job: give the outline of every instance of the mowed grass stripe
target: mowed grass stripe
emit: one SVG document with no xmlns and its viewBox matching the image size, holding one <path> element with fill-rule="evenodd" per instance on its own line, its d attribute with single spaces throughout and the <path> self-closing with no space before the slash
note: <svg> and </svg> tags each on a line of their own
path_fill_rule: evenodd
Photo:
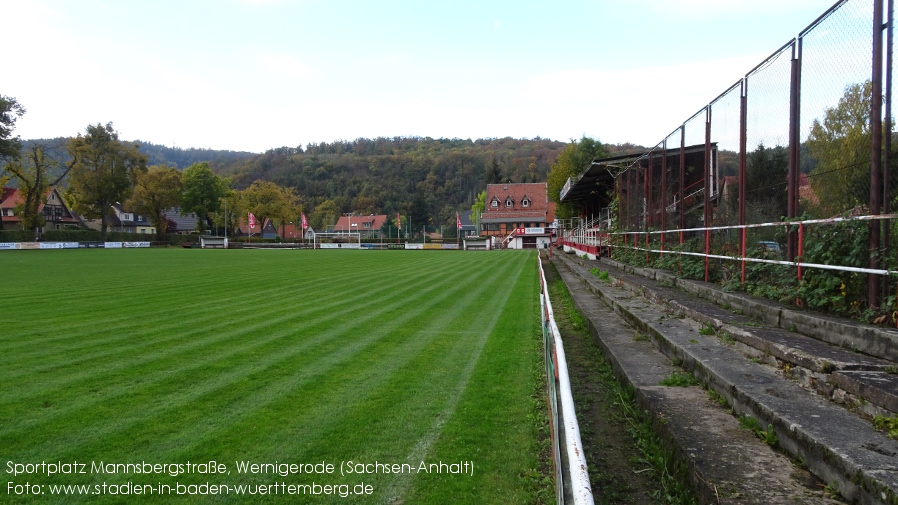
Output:
<svg viewBox="0 0 898 505">
<path fill-rule="evenodd" d="M 32 352 L 14 353 L 15 347 L 7 347 L 6 358 L 0 359 L 0 365 L 20 369 L 20 375 L 37 371 L 43 373 L 54 367 L 62 366 L 77 367 L 89 361 L 96 367 L 97 360 L 103 358 L 114 359 L 118 366 L 134 366 L 152 359 L 153 354 L 149 354 L 153 346 L 166 346 L 167 350 L 157 356 L 161 358 L 202 348 L 212 342 L 193 338 L 202 334 L 219 332 L 241 321 L 250 322 L 256 327 L 256 320 L 276 317 L 273 310 L 282 311 L 285 315 L 280 320 L 271 322 L 291 323 L 291 313 L 294 309 L 288 305 L 278 304 L 257 305 L 244 303 L 244 297 L 233 297 L 229 318 L 225 318 L 220 315 L 208 312 L 190 317 L 190 329 L 179 334 L 184 324 L 177 321 L 159 325 L 157 329 L 150 325 L 136 330 L 126 327 L 121 327 L 108 331 L 106 338 L 90 338 L 89 334 L 77 333 L 67 339 L 71 342 L 92 342 L 57 350 L 58 356 L 48 353 L 55 348 L 45 344 L 38 346 L 30 345 Z M 298 312 L 294 316 L 302 319 L 303 326 L 318 323 L 329 324 L 332 320 L 347 319 L 341 308 L 347 296 L 341 293 L 336 293 L 329 296 L 308 301 L 315 310 Z M 384 283 L 381 288 L 366 292 L 354 292 L 347 303 L 356 306 L 366 299 L 375 298 L 389 291 L 397 291 Z M 416 282 L 400 282 L 398 294 L 427 285 L 427 279 L 418 278 Z M 91 324 L 91 328 L 104 325 L 111 326 L 111 322 L 99 320 Z M 443 274 L 451 266 L 434 271 L 435 276 Z M 93 352 L 74 354 L 76 350 L 86 351 L 93 348 Z M 71 357 L 66 361 L 58 360 L 63 354 Z M 84 375 L 94 375 L 94 370 L 84 370 Z M 14 372 L 7 375 L 8 380 L 17 376 Z M 153 333 L 160 334 L 155 339 L 147 337 Z M 411 278 L 413 274 L 408 274 L 402 278 Z M 110 345 L 115 343 L 125 343 L 128 345 Z M 331 304 L 336 299 L 340 306 Z M 0 392 L 0 403 L 4 398 Z M 9 363 L 15 357 L 16 363 Z M 221 333 L 222 338 L 229 334 Z M 69 375 L 68 380 L 75 378 Z"/>
<path fill-rule="evenodd" d="M 298 333 L 296 328 L 286 328 L 278 332 L 271 332 L 263 338 L 245 338 L 260 333 L 260 327 L 251 323 L 250 326 L 240 326 L 228 332 L 213 332 L 205 339 L 190 340 L 183 344 L 200 355 L 194 356 L 184 353 L 184 347 L 162 351 L 162 356 L 172 358 L 153 374 L 132 363 L 110 362 L 105 370 L 96 366 L 79 368 L 77 376 L 89 382 L 76 389 L 70 382 L 54 390 L 45 384 L 33 384 L 33 389 L 41 395 L 40 401 L 34 401 L 33 397 L 20 398 L 16 393 L 19 389 L 10 387 L 8 395 L 17 399 L 11 410 L 18 412 L 28 408 L 34 411 L 45 411 L 46 407 L 53 406 L 52 415 L 43 420 L 43 424 L 57 424 L 59 416 L 70 415 L 73 411 L 94 409 L 97 405 L 118 401 L 133 394 L 133 384 L 127 383 L 134 376 L 140 376 L 140 384 L 155 384 L 164 393 L 169 382 L 179 383 L 183 374 L 188 373 L 195 376 L 202 371 L 216 371 L 224 367 L 218 363 L 225 359 L 245 360 L 248 356 L 258 360 L 257 349 Z M 353 322 L 338 313 L 318 322 L 318 326 L 304 332 L 313 335 L 316 341 L 304 343 L 306 352 L 314 351 L 316 346 L 327 342 L 334 335 L 341 335 L 358 324 L 366 324 L 377 319 L 380 312 L 372 310 Z M 0 424 L 0 437 L 7 435 L 14 437 L 19 433 L 40 428 L 38 424 Z M 65 389 L 75 393 L 79 400 L 67 405 L 57 405 L 53 393 L 61 389 Z M 137 355 L 142 364 L 155 365 L 161 360 L 157 354 L 149 354 L 145 356 Z M 230 376 L 236 380 L 244 368 L 248 368 L 253 361 L 247 361 L 245 366 L 232 369 Z M 407 284 L 404 292 L 414 290 L 416 294 L 428 294 L 428 290 L 418 289 L 417 284 Z M 322 350 L 321 354 L 327 355 L 344 344 L 337 342 Z M 194 401 L 195 397 L 209 392 L 203 390 L 188 395 L 184 398 Z M 235 342 L 239 345 L 225 347 L 221 345 L 224 338 Z M 401 302 L 384 305 L 383 310 L 399 306 Z M 64 382 L 70 376 L 61 374 L 61 378 Z M 431 285 L 430 292 L 438 289 L 435 285 Z M 214 345 L 215 353 L 208 352 Z M 0 409 L 0 419 L 4 418 Z M 171 367 L 172 363 L 180 366 Z"/>
<path fill-rule="evenodd" d="M 473 478 L 449 478 L 445 475 L 426 474 L 418 475 L 404 503 L 426 504 L 445 504 L 447 496 L 454 502 L 486 504 L 535 503 L 538 474 L 538 436 L 535 423 L 531 421 L 534 401 L 541 406 L 544 398 L 531 398 L 535 378 L 540 376 L 542 346 L 538 296 L 539 280 L 532 256 L 527 267 L 518 279 L 509 299 L 502 309 L 494 334 L 486 342 L 483 352 L 455 413 L 446 424 L 431 451 L 431 455 L 446 461 L 473 460 L 476 466 Z"/>
<path fill-rule="evenodd" d="M 63 312 L 56 317 L 45 314 L 46 309 L 38 304 L 29 304 L 35 309 L 32 314 L 23 313 L 23 324 L 4 338 L 0 337 L 0 344 L 11 350 L 19 346 L 34 348 L 31 331 L 37 336 L 43 337 L 41 343 L 48 343 L 62 341 L 76 345 L 72 347 L 60 347 L 61 351 L 66 352 L 77 349 L 78 344 L 95 341 L 96 338 L 84 339 L 88 334 L 93 337 L 106 326 L 110 340 L 121 337 L 120 327 L 128 328 L 130 334 L 135 334 L 135 317 L 139 317 L 142 310 L 129 312 L 124 310 L 109 312 L 102 311 L 104 319 L 94 319 L 77 324 L 70 321 L 71 314 Z M 239 290 L 214 291 L 222 297 L 213 299 L 207 295 L 199 299 L 192 293 L 186 294 L 181 290 L 166 292 L 160 287 L 154 291 L 158 298 L 162 298 L 174 307 L 169 319 L 169 327 L 183 328 L 185 321 L 190 321 L 193 326 L 201 326 L 220 319 L 223 324 L 230 324 L 234 317 L 252 313 L 259 309 L 247 302 L 246 294 Z M 272 289 L 257 291 L 254 298 L 268 298 L 279 300 L 287 299 L 290 292 L 301 292 L 305 283 L 311 287 L 322 285 L 316 277 L 306 283 L 300 282 Z M 368 296 L 375 296 L 391 287 L 387 284 L 382 284 L 383 288 L 367 294 L 353 291 L 330 292 L 326 298 L 341 298 L 350 304 L 356 303 Z M 69 331 L 49 337 L 45 334 L 62 323 Z M 165 328 L 165 322 L 160 326 L 154 320 L 154 325 L 146 328 L 147 332 Z M 118 289 L 113 286 L 108 288 L 107 298 L 115 298 Z M 405 279 L 413 276 L 414 272 L 400 273 L 398 279 L 400 283 Z M 139 307 L 147 306 L 146 300 L 141 297 Z M 26 327 L 29 321 L 40 323 L 30 328 Z M 333 285 L 332 281 L 322 284 Z M 0 366 L 4 362 L 0 356 Z"/>
<path fill-rule="evenodd" d="M 452 300 L 452 305 L 465 311 L 474 309 L 482 298 L 472 283 L 447 292 L 444 296 L 425 306 L 405 311 L 397 325 L 377 331 L 381 334 L 361 353 L 354 353 L 350 358 L 351 369 L 345 366 L 333 367 L 303 385 L 285 384 L 273 385 L 267 390 L 289 389 L 294 401 L 270 402 L 261 406 L 264 415 L 247 416 L 245 423 L 234 423 L 222 436 L 233 441 L 228 447 L 238 448 L 248 454 L 277 450 L 287 456 L 304 460 L 313 460 L 335 451 L 358 455 L 364 453 L 388 456 L 400 453 L 385 452 L 384 448 L 394 449 L 403 443 L 396 440 L 397 430 L 410 440 L 415 427 L 439 411 L 440 398 L 446 388 L 445 380 L 436 380 L 448 371 L 438 365 L 468 351 L 467 335 L 456 332 L 422 331 L 406 322 L 424 318 L 423 328 L 442 327 L 448 319 L 447 300 Z M 279 435 L 273 430 L 267 441 L 258 440 L 252 445 L 242 445 L 240 434 L 249 429 L 258 429 L 259 425 L 249 426 L 261 418 L 268 419 L 277 424 Z M 221 443 L 216 437 L 206 437 L 210 445 L 198 448 L 197 453 L 205 454 Z M 181 433 L 182 443 L 187 447 L 189 441 L 202 439 L 203 433 Z M 283 437 L 283 431 L 297 433 L 298 437 L 289 440 Z M 503 277 L 503 269 L 494 272 L 494 279 Z"/>
<path fill-rule="evenodd" d="M 473 370 L 478 363 L 487 340 L 492 337 L 502 311 L 490 310 L 481 310 L 471 321 L 479 330 L 477 339 L 466 346 L 467 355 L 462 361 L 465 367 L 455 376 L 455 383 L 448 388 L 446 402 L 432 418 L 432 422 L 426 432 L 419 436 L 416 443 L 403 460 L 412 463 L 429 459 L 440 461 L 440 455 L 431 453 L 435 441 L 441 436 L 445 423 L 456 414 L 460 399 L 468 387 Z M 412 474 L 400 474 L 391 478 L 388 486 L 384 491 L 384 498 L 388 503 L 403 502 L 413 479 Z M 509 289 L 499 293 L 489 292 L 488 295 L 499 299 L 498 307 L 506 307 L 513 290 Z M 516 266 L 517 270 L 513 276 L 502 276 L 508 278 L 520 278 L 526 257 L 522 257 Z M 522 314 L 525 320 L 527 314 Z"/>
<path fill-rule="evenodd" d="M 303 456 L 315 458 L 332 449 L 335 444 L 344 444 L 356 437 L 370 437 L 381 430 L 349 430 L 343 425 L 356 423 L 359 416 L 373 416 L 372 424 L 359 423 L 363 426 L 374 428 L 384 417 L 415 415 L 401 405 L 418 394 L 427 397 L 418 406 L 418 411 L 427 412 L 428 418 L 439 411 L 450 389 L 444 381 L 434 381 L 422 377 L 434 373 L 449 373 L 454 379 L 466 360 L 452 359 L 470 355 L 472 343 L 485 331 L 479 314 L 490 309 L 489 299 L 498 295 L 491 291 L 513 272 L 513 264 L 507 264 L 490 270 L 489 276 L 470 280 L 455 293 L 447 293 L 454 304 L 436 304 L 411 310 L 407 315 L 421 324 L 413 326 L 402 325 L 390 338 L 398 343 L 384 349 L 391 355 L 388 360 L 379 355 L 364 355 L 364 368 L 354 367 L 351 376 L 337 374 L 329 378 L 335 383 L 320 389 L 319 396 L 302 400 L 304 404 L 327 403 L 327 397 L 339 392 L 340 403 L 328 411 L 304 410 L 290 421 L 297 426 L 303 426 L 304 443 Z M 384 412 L 371 407 L 372 397 L 384 399 L 384 391 L 390 391 L 392 395 L 387 403 L 388 410 Z M 347 432 L 348 436 L 336 441 L 325 435 L 330 431 Z M 455 331 L 460 315 L 466 331 Z M 387 438 L 387 445 L 396 446 L 397 440 Z M 411 433 L 405 433 L 403 439 L 414 440 Z M 415 368 L 415 373 L 405 373 L 406 368 Z M 399 451 L 392 456 L 404 456 L 405 452 Z M 365 443 L 364 448 L 371 450 L 374 446 Z M 378 377 L 378 382 L 372 382 L 372 377 Z"/>
<path fill-rule="evenodd" d="M 191 401 L 195 401 L 195 395 L 191 394 L 190 394 L 186 396 L 187 399 Z M 175 408 L 178 406 L 176 405 L 172 405 L 168 407 Z M 125 396 L 125 394 L 124 393 L 119 396 Z M 103 433 L 100 433 L 100 435 L 103 435 Z"/>
<path fill-rule="evenodd" d="M 246 318 L 230 318 L 212 334 L 155 335 L 148 323 L 129 336 L 79 349 L 94 352 L 106 345 L 131 345 L 129 351 L 103 356 L 107 369 L 92 380 L 89 373 L 81 376 L 79 386 L 100 386 L 102 393 L 87 391 L 85 404 L 33 429 L 4 433 L 6 423 L 0 420 L 0 446 L 10 453 L 7 459 L 97 456 L 105 460 L 218 458 L 226 461 L 246 457 L 262 462 L 277 459 L 299 462 L 316 454 L 331 461 L 359 456 L 404 459 L 423 438 L 436 438 L 434 417 L 452 418 L 453 406 L 475 380 L 458 374 L 471 364 L 484 324 L 502 308 L 498 296 L 521 276 L 521 262 L 533 254 L 424 252 L 309 251 L 308 264 L 320 260 L 304 283 L 286 275 L 290 266 L 280 252 L 265 251 L 264 266 L 231 275 L 217 287 L 230 292 L 246 284 L 243 296 L 231 296 L 235 304 L 262 292 L 266 283 L 295 285 L 296 292 L 282 287 L 270 289 L 272 306 Z M 84 364 L 44 370 L 43 375 L 58 381 L 84 372 Z M 201 297 L 201 309 L 180 311 L 213 323 L 210 310 L 230 311 Z M 41 423 L 60 404 L 50 405 L 10 420 Z M 314 318 L 304 307 L 283 301 L 295 292 L 320 305 Z M 55 388 L 62 404 L 75 405 L 84 390 Z M 222 270 L 238 270 L 228 256 L 206 256 Z M 189 352 L 169 353 L 171 347 L 199 341 Z M 390 479 L 382 476 L 369 479 L 382 489 Z M 181 291 L 168 299 L 190 300 L 189 292 Z M 65 358 L 57 349 L 47 357 L 58 362 Z M 329 277 L 321 274 L 322 264 L 333 270 Z M 32 400 L 42 401 L 41 390 L 36 388 Z M 115 361 L 135 360 L 114 369 Z M 193 261 L 183 262 L 186 269 L 197 268 Z M 186 251 L 195 257 L 210 251 Z M 157 340 L 153 346 L 138 345 L 147 340 Z M 216 287 L 206 283 L 206 297 Z M 253 479 L 270 483 L 272 476 Z M 168 278 L 159 285 L 177 285 Z M 166 323 L 166 332 L 179 327 Z"/>
<path fill-rule="evenodd" d="M 209 329 L 216 329 L 221 326 L 232 325 L 235 317 L 243 317 L 253 314 L 258 314 L 260 309 L 250 304 L 238 302 L 244 301 L 236 297 L 230 299 L 234 306 L 229 312 L 229 317 L 223 318 L 218 314 L 207 312 L 192 316 L 187 320 L 191 321 L 191 329 L 187 335 L 202 332 L 205 326 L 212 325 Z M 143 333 L 150 333 L 155 329 L 150 326 L 136 331 L 128 326 L 127 334 L 123 334 L 125 328 L 116 328 L 108 338 L 110 340 L 99 340 L 99 346 L 111 353 L 108 343 L 119 338 L 132 336 L 137 337 L 131 340 L 140 340 L 141 345 L 146 342 L 140 338 Z M 391 288 L 385 285 L 381 290 L 374 290 L 369 293 L 355 293 L 347 303 L 358 304 L 364 297 L 375 296 Z M 33 342 L 29 343 L 24 337 L 20 345 L 32 347 L 37 360 L 43 362 L 47 362 L 49 356 L 42 354 L 40 348 L 35 348 Z M 170 328 L 184 327 L 184 322 L 176 320 L 167 324 L 162 324 L 158 326 L 159 333 L 163 333 Z M 95 332 L 98 326 L 110 325 L 111 321 L 100 320 L 85 324 L 85 328 L 89 328 Z M 85 339 L 89 335 L 76 333 L 74 337 L 67 337 L 66 340 L 79 343 L 98 339 Z M 322 311 L 330 311 L 334 308 L 317 302 L 315 306 L 323 306 Z M 79 348 L 77 347 L 59 349 L 59 352 L 69 353 Z M 348 298 L 344 293 L 331 295 L 333 297 Z M 95 359 L 102 356 L 98 355 L 88 355 L 86 359 Z M 173 334 L 165 340 L 178 339 L 177 335 Z M 17 356 L 28 356 L 30 353 L 18 353 Z M 43 323 L 49 326 L 53 327 L 53 321 Z M 229 300 L 225 299 L 220 302 L 227 305 Z M 1 360 L 0 364 L 9 365 Z M 13 350 L 14 346 L 5 349 Z M 427 281 L 419 280 L 422 284 Z M 321 301 L 316 297 L 316 302 Z"/>
</svg>

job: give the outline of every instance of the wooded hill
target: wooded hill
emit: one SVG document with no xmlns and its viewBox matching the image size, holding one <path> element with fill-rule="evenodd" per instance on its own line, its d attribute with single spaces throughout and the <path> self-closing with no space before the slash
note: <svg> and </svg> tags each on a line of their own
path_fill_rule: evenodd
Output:
<svg viewBox="0 0 898 505">
<path fill-rule="evenodd" d="M 487 183 L 504 182 L 537 182 L 546 180 L 546 175 L 556 156 L 566 144 L 548 139 L 483 139 L 475 140 L 397 137 L 391 138 L 362 139 L 308 145 L 304 148 L 277 148 L 255 157 L 219 165 L 214 168 L 220 175 L 232 177 L 234 188 L 241 189 L 258 179 L 267 180 L 283 186 L 294 187 L 303 198 L 308 213 L 321 205 L 333 206 L 340 212 L 401 214 L 410 216 L 413 222 L 435 226 L 454 222 L 456 212 L 468 211 L 479 193 L 485 189 Z"/>
<path fill-rule="evenodd" d="M 140 145 L 139 151 L 148 155 L 148 165 L 166 165 L 182 169 L 195 163 L 205 161 L 213 165 L 218 165 L 252 157 L 259 155 L 257 153 L 197 148 L 174 148 L 142 141 L 136 139 L 134 142 Z M 47 148 L 47 154 L 52 160 L 64 161 L 70 158 L 64 147 L 70 138 L 64 137 L 49 139 L 38 139 L 22 140 L 23 147 L 27 148 L 35 143 Z"/>
<path fill-rule="evenodd" d="M 309 216 L 315 228 L 326 226 L 324 215 L 331 219 L 341 213 L 407 215 L 416 225 L 425 223 L 433 229 L 443 225 L 455 226 L 455 213 L 468 212 L 478 195 L 488 183 L 511 182 L 544 182 L 557 156 L 568 143 L 541 138 L 527 139 L 500 138 L 471 140 L 422 137 L 380 137 L 273 149 L 261 154 L 221 150 L 172 148 L 140 141 L 140 151 L 148 155 L 148 165 L 166 164 L 180 169 L 205 160 L 216 174 L 229 178 L 234 189 L 243 189 L 259 179 L 296 189 L 303 202 L 302 211 Z M 55 151 L 54 157 L 66 158 L 64 139 L 26 141 L 39 142 Z M 624 144 L 606 147 L 613 155 L 640 150 L 640 146 Z"/>
</svg>

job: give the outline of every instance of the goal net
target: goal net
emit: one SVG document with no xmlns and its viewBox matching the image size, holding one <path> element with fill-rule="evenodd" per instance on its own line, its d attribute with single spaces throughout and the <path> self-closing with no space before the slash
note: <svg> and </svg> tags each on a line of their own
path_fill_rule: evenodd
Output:
<svg viewBox="0 0 898 505">
<path fill-rule="evenodd" d="M 314 248 L 319 249 L 361 249 L 361 234 L 358 232 L 349 232 L 347 233 L 316 233 L 314 240 Z"/>
</svg>

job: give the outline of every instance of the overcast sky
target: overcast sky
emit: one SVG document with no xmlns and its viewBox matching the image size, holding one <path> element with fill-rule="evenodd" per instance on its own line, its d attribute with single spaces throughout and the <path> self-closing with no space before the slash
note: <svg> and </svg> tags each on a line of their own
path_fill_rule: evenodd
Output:
<svg viewBox="0 0 898 505">
<path fill-rule="evenodd" d="M 0 0 L 5 46 L 0 94 L 15 97 L 27 110 L 14 133 L 26 139 L 77 135 L 89 124 L 113 122 L 121 137 L 171 146 L 253 151 L 362 137 L 422 136 L 454 138 L 540 137 L 566 141 L 586 135 L 607 143 L 655 144 L 831 7 L 833 0 L 555 0 L 551 1 L 233 0 Z M 688 70 L 690 79 L 672 77 Z"/>
</svg>

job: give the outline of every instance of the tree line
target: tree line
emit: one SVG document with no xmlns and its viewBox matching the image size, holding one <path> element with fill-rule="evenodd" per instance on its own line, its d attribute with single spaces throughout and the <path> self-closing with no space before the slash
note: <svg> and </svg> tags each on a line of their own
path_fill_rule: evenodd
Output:
<svg viewBox="0 0 898 505">
<path fill-rule="evenodd" d="M 566 143 L 545 139 L 435 139 L 427 137 L 384 137 L 276 148 L 260 154 L 196 150 L 180 150 L 120 139 L 112 123 L 89 125 L 83 133 L 71 138 L 23 141 L 11 135 L 16 121 L 26 111 L 12 98 L 3 96 L 3 152 L 4 182 L 16 185 L 31 203 L 15 211 L 27 228 L 36 230 L 44 224 L 38 211 L 46 189 L 57 184 L 74 210 L 86 217 L 99 219 L 105 234 L 111 204 L 123 204 L 129 211 L 148 216 L 160 234 L 167 228 L 159 210 L 179 206 L 182 212 L 197 214 L 200 230 L 238 226 L 237 217 L 252 211 L 260 221 L 270 217 L 277 224 L 296 221 L 305 213 L 312 228 L 324 229 L 335 224 L 341 213 L 386 214 L 393 220 L 398 213 L 406 220 L 433 230 L 445 225 L 454 230 L 456 212 L 467 212 L 487 183 L 544 181 L 553 162 Z M 180 171 L 178 164 L 187 161 L 192 162 Z M 210 158 L 198 162 L 196 156 Z"/>
<path fill-rule="evenodd" d="M 545 139 L 437 139 L 426 137 L 379 137 L 272 149 L 258 156 L 218 165 L 215 171 L 232 179 L 235 188 L 244 188 L 258 180 L 267 180 L 284 187 L 294 188 L 302 195 L 311 226 L 318 230 L 333 225 L 342 213 L 401 215 L 409 217 L 416 227 L 422 224 L 434 229 L 443 225 L 454 229 L 456 212 L 468 213 L 478 194 L 491 182 L 543 182 L 555 158 L 566 143 Z"/>
</svg>

